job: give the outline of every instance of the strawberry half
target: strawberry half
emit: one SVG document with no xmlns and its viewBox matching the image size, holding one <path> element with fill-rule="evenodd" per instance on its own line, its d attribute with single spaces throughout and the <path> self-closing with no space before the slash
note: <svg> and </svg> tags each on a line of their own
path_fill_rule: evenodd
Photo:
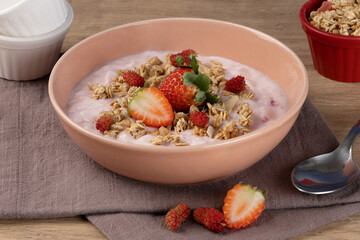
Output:
<svg viewBox="0 0 360 240">
<path fill-rule="evenodd" d="M 167 99 L 161 91 L 154 87 L 148 87 L 139 90 L 133 97 L 128 106 L 128 111 L 131 117 L 137 120 L 142 120 L 145 125 L 155 127 L 167 126 L 171 124 L 174 118 L 174 113 L 172 107 Z"/>
<path fill-rule="evenodd" d="M 261 214 L 265 207 L 265 200 L 266 190 L 264 193 L 259 190 L 249 185 L 236 184 L 232 189 L 228 191 L 227 195 L 224 200 L 223 212 L 226 224 L 226 226 L 232 229 L 236 229 L 243 228 L 253 223 Z"/>
</svg>

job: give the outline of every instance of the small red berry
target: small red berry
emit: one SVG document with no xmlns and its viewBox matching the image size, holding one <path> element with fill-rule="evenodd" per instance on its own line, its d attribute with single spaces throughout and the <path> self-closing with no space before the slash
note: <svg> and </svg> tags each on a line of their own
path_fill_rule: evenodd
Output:
<svg viewBox="0 0 360 240">
<path fill-rule="evenodd" d="M 123 77 L 124 81 L 128 83 L 130 86 L 143 87 L 144 85 L 144 78 L 134 71 L 132 70 L 130 70 L 123 73 Z"/>
<path fill-rule="evenodd" d="M 230 92 L 234 92 L 232 93 L 243 91 L 245 88 L 245 78 L 242 76 L 239 75 L 235 77 L 226 82 L 225 86 L 225 90 L 229 91 Z"/>
<path fill-rule="evenodd" d="M 109 130 L 114 121 L 112 116 L 108 115 L 105 115 L 101 116 L 98 120 L 97 118 L 96 125 L 96 129 L 102 132 Z"/>
<path fill-rule="evenodd" d="M 188 50 L 182 50 L 184 51 L 174 54 L 173 53 L 170 57 L 171 64 L 176 67 L 179 67 L 176 60 L 176 57 L 180 56 L 183 57 L 183 62 L 184 66 L 190 66 L 189 57 L 192 54 L 196 55 L 197 54 L 196 51 L 195 51 L 191 49 L 186 49 Z"/>
<path fill-rule="evenodd" d="M 209 118 L 205 113 L 201 112 L 192 112 L 190 115 L 190 121 L 195 125 L 201 127 L 207 127 L 208 121 L 209 123 Z"/>
<path fill-rule="evenodd" d="M 194 219 L 199 223 L 203 225 L 208 229 L 214 232 L 221 232 L 224 228 L 226 226 L 223 214 L 218 210 L 214 208 L 204 208 L 200 207 L 200 208 L 195 209 L 193 213 Z"/>
<path fill-rule="evenodd" d="M 181 203 L 174 208 L 168 211 L 168 212 L 165 217 L 165 222 L 169 230 L 173 230 L 173 231 L 179 228 L 181 224 L 187 220 L 190 217 L 191 211 L 187 204 L 185 203 Z"/>
</svg>

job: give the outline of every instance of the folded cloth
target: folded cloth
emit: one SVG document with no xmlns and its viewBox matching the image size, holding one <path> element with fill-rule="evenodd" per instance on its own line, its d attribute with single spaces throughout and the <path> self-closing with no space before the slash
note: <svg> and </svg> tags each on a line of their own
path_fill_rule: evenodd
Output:
<svg viewBox="0 0 360 240">
<path fill-rule="evenodd" d="M 311 156 L 331 151 L 338 146 L 338 141 L 310 100 L 306 101 L 294 126 L 282 142 L 269 154 L 255 165 L 230 177 L 208 183 L 183 186 L 170 186 L 158 185 L 136 181 L 113 173 L 96 164 L 77 147 L 68 137 L 62 128 L 49 100 L 47 92 L 47 77 L 29 82 L 19 82 L 0 80 L 0 88 L 2 92 L 0 96 L 0 219 L 37 218 L 47 218 L 85 215 L 110 239 L 213 239 L 219 238 L 232 239 L 285 239 L 347 216 L 360 213 L 360 195 L 358 191 L 358 182 L 337 193 L 319 196 L 300 193 L 292 185 L 290 179 L 291 170 L 299 162 Z M 200 207 L 210 207 L 221 208 L 227 191 L 239 182 L 255 185 L 260 189 L 269 191 L 266 200 L 266 210 L 251 226 L 239 231 L 226 230 L 219 234 L 212 233 L 192 220 L 188 221 L 176 232 L 167 231 L 164 221 L 165 212 L 181 202 L 186 202 L 193 209 Z"/>
</svg>

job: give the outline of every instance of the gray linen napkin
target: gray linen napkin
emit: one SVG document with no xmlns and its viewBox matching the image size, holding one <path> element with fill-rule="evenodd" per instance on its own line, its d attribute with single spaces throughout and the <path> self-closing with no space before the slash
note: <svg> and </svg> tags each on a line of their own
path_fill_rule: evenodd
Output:
<svg viewBox="0 0 360 240">
<path fill-rule="evenodd" d="M 357 183 L 340 192 L 322 196 L 314 196 L 301 193 L 294 189 L 290 182 L 290 174 L 293 167 L 299 162 L 311 156 L 333 150 L 339 143 L 309 99 L 307 100 L 296 123 L 285 139 L 266 157 L 250 168 L 227 178 L 209 183 L 186 186 L 163 186 L 140 182 L 113 173 L 101 167 L 84 154 L 67 136 L 51 106 L 47 93 L 47 77 L 29 82 L 19 82 L 0 80 L 1 93 L 0 98 L 0 219 L 37 218 L 47 218 L 85 215 L 92 222 L 110 239 L 214 239 L 218 238 L 233 239 L 285 239 L 325 224 L 360 212 L 360 196 Z M 227 230 L 219 234 L 212 233 L 193 221 L 188 221 L 176 232 L 171 232 L 164 226 L 164 216 L 167 210 L 182 202 L 187 202 L 192 209 L 202 206 L 221 208 L 226 192 L 239 181 L 270 190 L 266 200 L 266 210 L 254 224 L 245 229 L 237 231 Z"/>
</svg>

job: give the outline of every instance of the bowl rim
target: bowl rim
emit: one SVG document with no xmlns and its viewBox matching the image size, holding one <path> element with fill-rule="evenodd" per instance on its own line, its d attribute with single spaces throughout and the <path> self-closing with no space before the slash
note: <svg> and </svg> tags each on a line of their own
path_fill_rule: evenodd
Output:
<svg viewBox="0 0 360 240">
<path fill-rule="evenodd" d="M 19 49 L 26 49 L 30 48 L 34 45 L 47 44 L 47 43 L 57 39 L 60 36 L 70 28 L 72 22 L 74 17 L 74 13 L 72 8 L 69 2 L 66 1 L 66 3 L 68 11 L 68 15 L 64 23 L 57 28 L 49 32 L 42 34 L 34 36 L 26 37 L 14 37 L 2 35 L 0 35 L 0 48 Z"/>
<path fill-rule="evenodd" d="M 55 110 L 61 119 L 73 128 L 75 128 L 88 137 L 92 139 L 104 142 L 112 146 L 121 147 L 131 150 L 142 152 L 182 153 L 187 152 L 203 151 L 209 149 L 220 148 L 224 145 L 230 145 L 239 144 L 250 139 L 256 138 L 280 126 L 285 122 L 299 112 L 307 97 L 309 86 L 309 81 L 306 68 L 300 59 L 291 49 L 281 42 L 273 37 L 255 29 L 238 24 L 225 21 L 202 18 L 193 18 L 177 17 L 175 18 L 161 18 L 138 21 L 117 26 L 99 32 L 84 39 L 72 46 L 69 50 L 65 52 L 57 62 L 52 70 L 49 78 L 48 89 L 50 100 Z M 257 130 L 242 136 L 218 142 L 178 147 L 173 147 L 145 145 L 122 142 L 100 136 L 90 132 L 81 127 L 70 119 L 64 111 L 59 106 L 54 96 L 53 87 L 54 75 L 62 62 L 66 60 L 67 56 L 71 54 L 74 49 L 87 42 L 99 36 L 118 29 L 139 25 L 148 24 L 163 21 L 192 21 L 209 22 L 233 26 L 245 29 L 256 34 L 264 39 L 272 41 L 284 49 L 290 54 L 291 54 L 299 65 L 304 76 L 303 80 L 303 87 L 298 97 L 291 108 L 281 116 L 273 122 Z"/>
<path fill-rule="evenodd" d="M 316 9 L 310 9 L 310 6 L 319 2 L 323 2 L 328 0 L 310 0 L 306 2 L 305 2 L 301 8 L 300 9 L 299 14 L 300 20 L 305 31 L 306 30 L 307 30 L 315 35 L 319 36 L 317 37 L 328 38 L 337 39 L 337 40 L 353 42 L 356 41 L 358 45 L 359 43 L 360 36 L 347 36 L 330 33 L 324 31 L 317 28 L 310 23 L 307 17 L 307 11 L 311 11 L 308 13 Z"/>
</svg>

